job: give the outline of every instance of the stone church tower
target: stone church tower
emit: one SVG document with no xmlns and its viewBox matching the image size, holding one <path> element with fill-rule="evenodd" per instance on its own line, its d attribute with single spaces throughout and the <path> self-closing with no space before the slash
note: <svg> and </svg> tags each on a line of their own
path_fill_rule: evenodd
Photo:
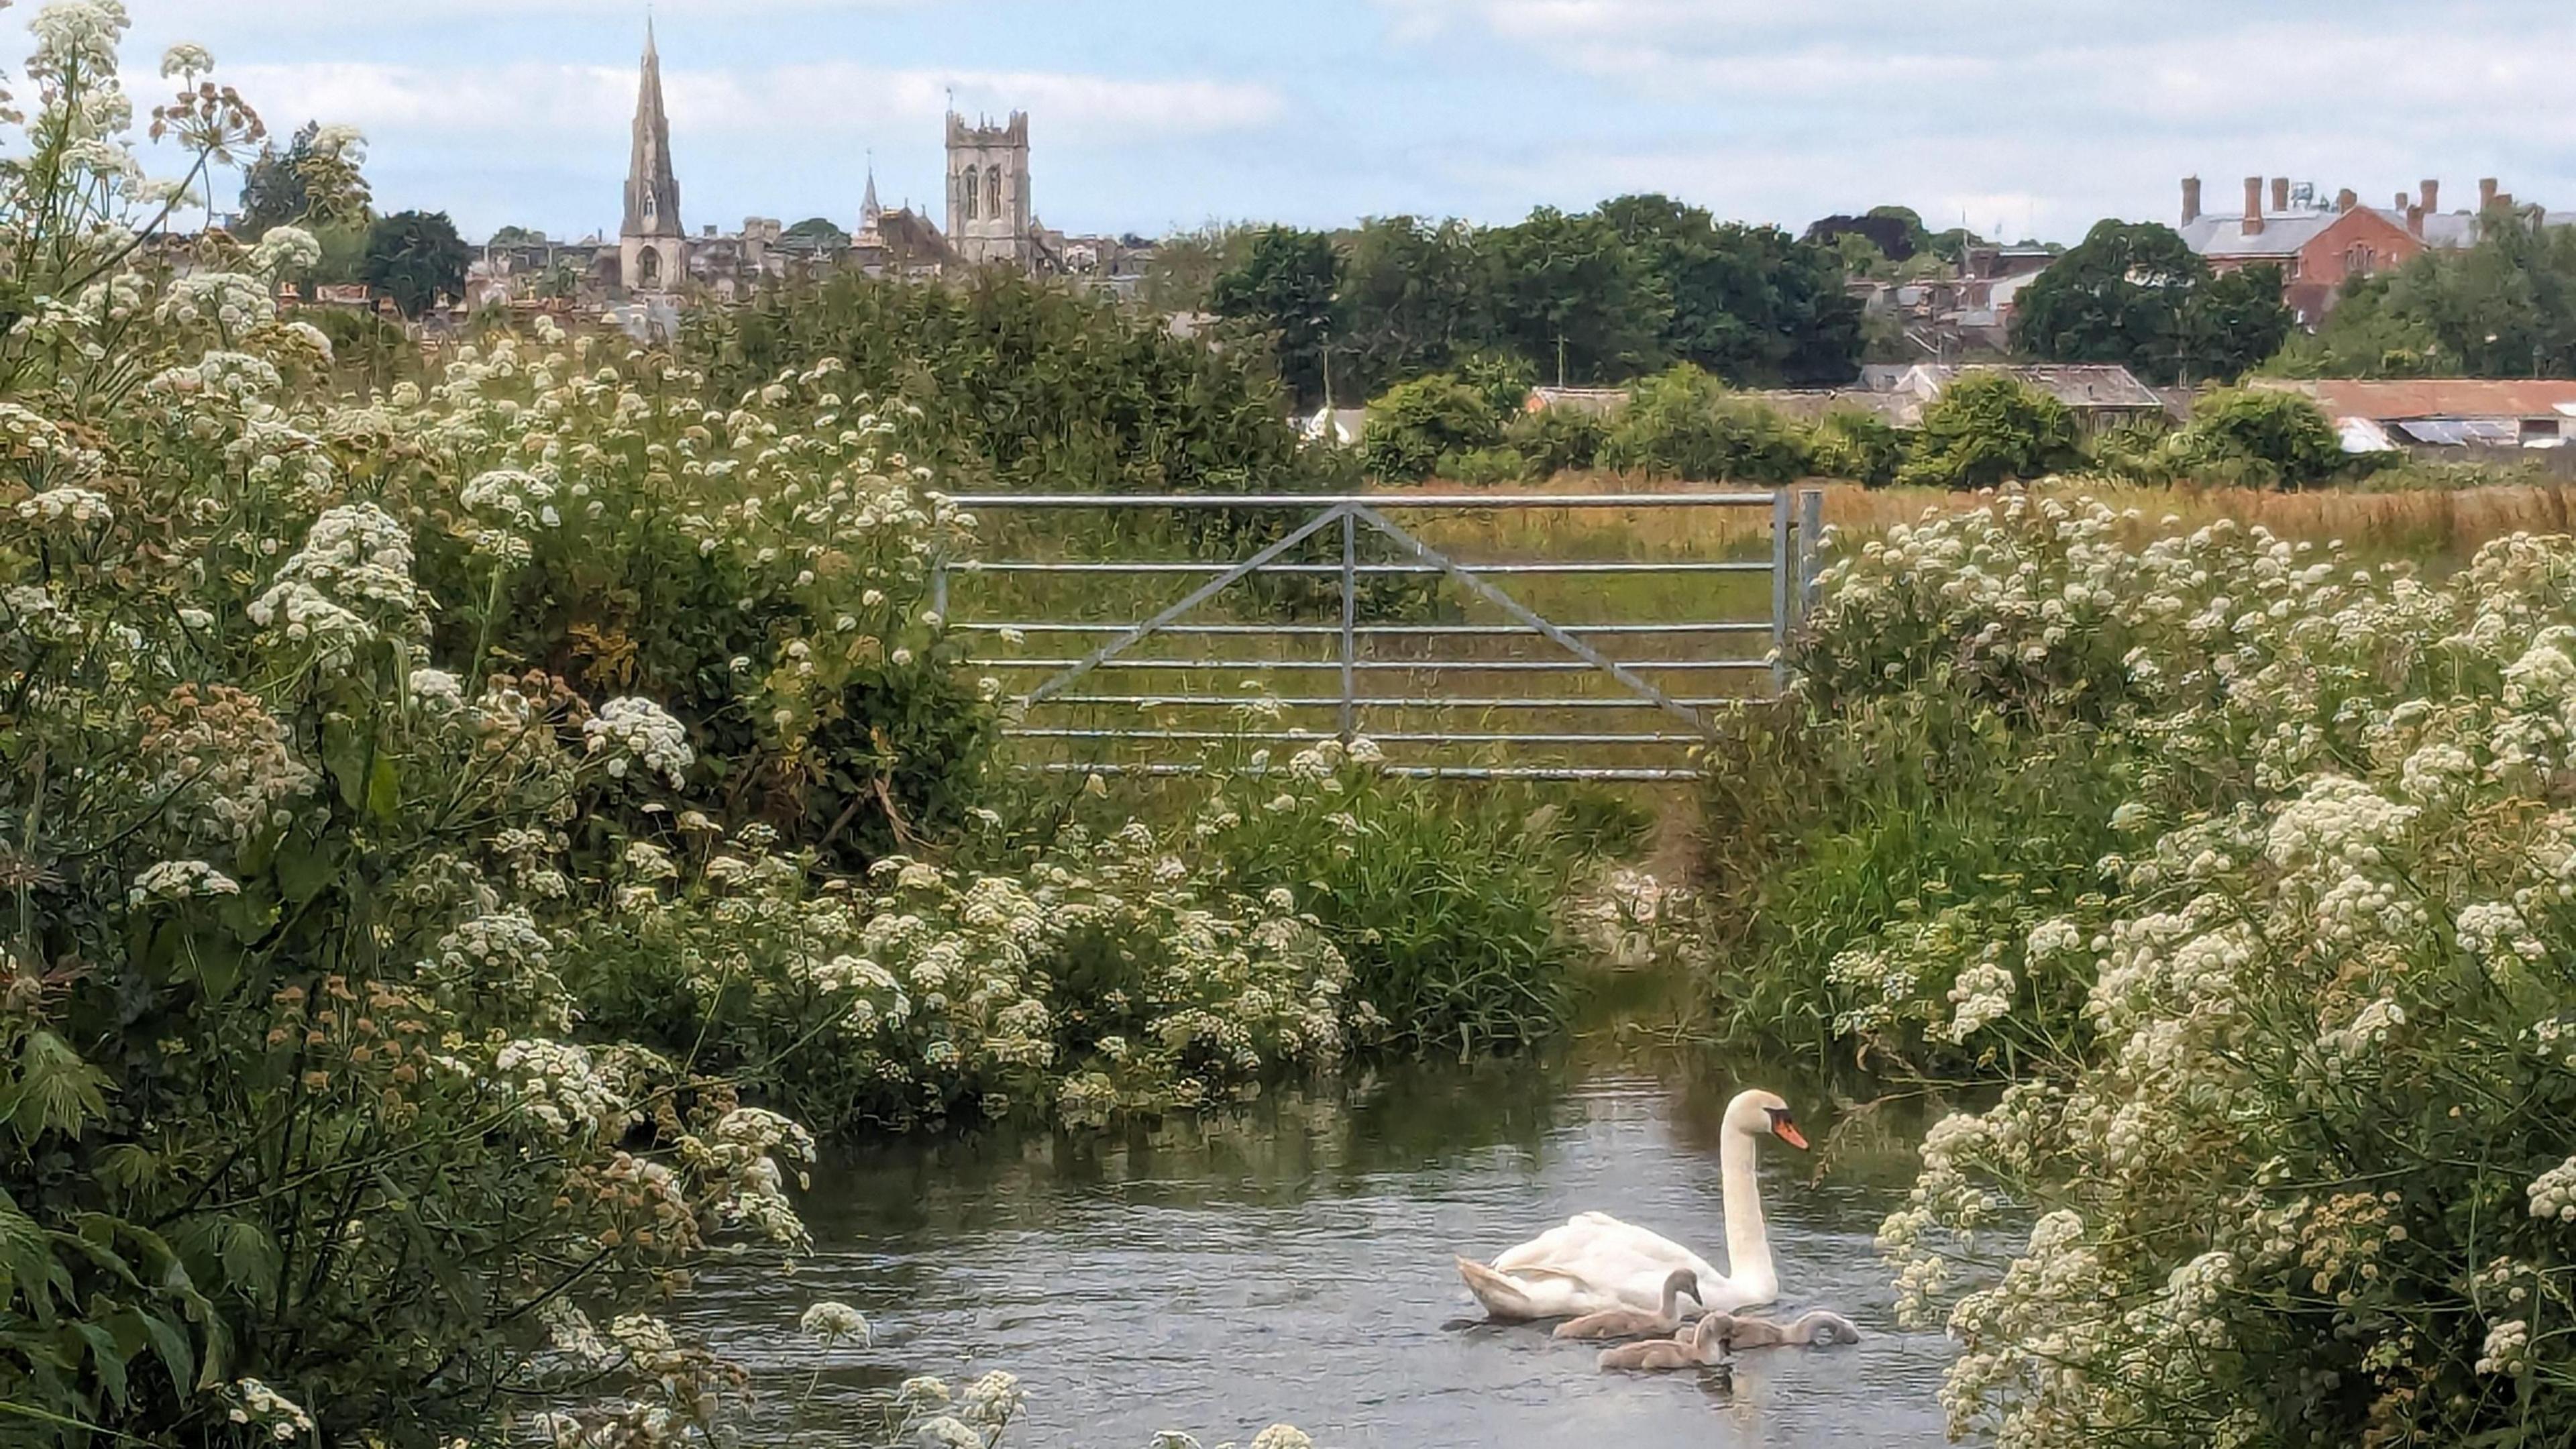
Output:
<svg viewBox="0 0 2576 1449">
<path fill-rule="evenodd" d="M 1037 257 L 1032 239 L 1028 122 L 1026 113 L 1014 111 L 1003 126 L 980 123 L 971 127 L 953 111 L 947 118 L 947 239 L 961 261 L 970 266 L 996 264 L 1032 271 Z"/>
<path fill-rule="evenodd" d="M 629 292 L 652 293 L 677 291 L 686 280 L 686 241 L 679 208 L 679 190 L 670 158 L 668 121 L 664 108 L 658 53 L 649 19 L 638 101 L 633 128 L 633 148 L 621 235 L 621 280 Z"/>
</svg>

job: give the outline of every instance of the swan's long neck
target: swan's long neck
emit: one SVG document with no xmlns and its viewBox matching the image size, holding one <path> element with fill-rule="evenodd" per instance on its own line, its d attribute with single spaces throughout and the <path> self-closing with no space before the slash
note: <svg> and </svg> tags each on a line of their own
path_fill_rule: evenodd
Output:
<svg viewBox="0 0 2576 1449">
<path fill-rule="evenodd" d="M 1758 1295 L 1755 1301 L 1766 1301 L 1777 1294 L 1777 1280 L 1760 1200 L 1754 1135 L 1730 1122 L 1722 1131 L 1720 1152 L 1729 1277 L 1734 1283 Z"/>
<path fill-rule="evenodd" d="M 1664 1291 L 1661 1316 L 1663 1321 L 1677 1323 L 1681 1315 L 1681 1302 L 1683 1287 L 1681 1283 L 1668 1280 Z"/>
</svg>

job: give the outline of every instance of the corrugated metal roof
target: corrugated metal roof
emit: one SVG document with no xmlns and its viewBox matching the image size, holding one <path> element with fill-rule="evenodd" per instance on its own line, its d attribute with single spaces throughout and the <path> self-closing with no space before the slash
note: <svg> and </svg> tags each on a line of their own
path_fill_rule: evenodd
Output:
<svg viewBox="0 0 2576 1449">
<path fill-rule="evenodd" d="M 2317 402 L 2330 416 L 2367 418 L 2383 422 L 2414 419 L 2507 418 L 2557 418 L 2576 405 L 2576 380 L 2516 379 L 2290 380 L 2257 378 L 2253 385 L 2298 392 Z"/>
</svg>

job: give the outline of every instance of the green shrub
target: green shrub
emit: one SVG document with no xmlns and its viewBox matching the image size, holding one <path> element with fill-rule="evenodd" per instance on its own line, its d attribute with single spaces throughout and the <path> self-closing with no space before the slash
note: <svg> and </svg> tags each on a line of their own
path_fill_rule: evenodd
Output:
<svg viewBox="0 0 2576 1449">
<path fill-rule="evenodd" d="M 1450 374 L 1436 374 L 1397 385 L 1371 404 L 1360 448 L 1362 464 L 1371 475 L 1391 481 L 1415 481 L 1432 476 L 1444 455 L 1492 447 L 1501 439 L 1501 419 L 1486 395 Z"/>
<path fill-rule="evenodd" d="M 1585 856 L 1562 825 L 1562 812 L 1510 791 L 1459 792 L 1451 782 L 1409 781 L 1382 776 L 1374 766 L 1376 748 L 1362 741 L 1354 758 L 1325 740 L 1266 772 L 1267 754 L 1253 756 L 1250 768 L 1221 773 L 1188 827 L 1228 883 L 1244 895 L 1281 893 L 1315 921 L 1351 965 L 1351 993 L 1365 1017 L 1357 1029 L 1404 1048 L 1470 1053 L 1542 1040 L 1563 1024 L 1565 977 L 1577 950 L 1560 917 Z"/>
<path fill-rule="evenodd" d="M 2080 456 L 2078 429 L 2072 413 L 2059 401 L 2003 372 L 1971 371 L 1955 379 L 1927 409 L 1899 479 L 1908 485 L 1971 489 L 2036 478 L 2076 463 Z"/>
<path fill-rule="evenodd" d="M 2295 489 L 2323 481 L 2342 471 L 2348 460 L 2333 422 L 2313 402 L 2297 394 L 2269 388 L 2233 388 L 2214 391 L 2196 402 L 2191 421 L 2174 436 L 2175 451 L 2186 466 L 2238 465 L 2254 482 Z"/>
<path fill-rule="evenodd" d="M 1610 421 L 1599 415 L 1576 407 L 1558 406 L 1517 413 L 1504 428 L 1505 443 L 1522 457 L 1530 476 L 1543 479 L 1561 472 L 1587 470 L 1598 466 L 1610 432 Z"/>
<path fill-rule="evenodd" d="M 1894 484 L 1907 455 L 1908 441 L 1906 433 L 1874 414 L 1838 409 L 1829 413 L 1812 428 L 1809 445 L 1813 470 L 1821 476 L 1850 479 L 1872 489 Z"/>
<path fill-rule="evenodd" d="M 1507 447 L 1493 447 L 1443 455 L 1436 470 L 1439 477 L 1471 486 L 1495 486 L 1523 482 L 1529 478 L 1529 465 L 1520 453 Z"/>
<path fill-rule="evenodd" d="M 1800 434 L 1773 410 L 1731 395 L 1714 377 L 1686 363 L 1635 385 L 1628 406 L 1614 418 L 1600 460 L 1607 466 L 1652 476 L 1693 480 L 1791 482 L 1806 472 L 1809 460 Z"/>
</svg>

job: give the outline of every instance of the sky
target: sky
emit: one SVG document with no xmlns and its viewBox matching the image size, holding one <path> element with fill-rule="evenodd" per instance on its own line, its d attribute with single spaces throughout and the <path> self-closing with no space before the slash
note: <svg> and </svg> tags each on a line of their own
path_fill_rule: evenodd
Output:
<svg viewBox="0 0 2576 1449">
<path fill-rule="evenodd" d="M 1157 234 L 1216 221 L 1272 220 L 1317 227 L 1397 212 L 1507 222 L 1542 204 L 1577 209 L 1622 192 L 1663 191 L 1731 219 L 1801 227 L 1819 216 L 1893 203 L 1997 237 L 2074 241 L 2102 216 L 2175 220 L 2179 177 L 2203 175 L 2212 211 L 2237 207 L 2247 174 L 2283 175 L 2382 204 L 2427 176 L 2444 180 L 2444 206 L 2473 205 L 2477 178 L 2497 175 L 2520 199 L 2576 206 L 2576 6 L 2562 0 L 1087 0 L 662 0 L 654 6 L 685 220 L 733 229 L 748 215 L 854 221 L 871 156 L 885 204 L 928 204 L 941 193 L 942 112 L 1030 112 L 1036 215 L 1061 231 Z M 152 97 L 158 56 L 172 41 L 196 41 L 279 132 L 311 118 L 360 128 L 380 209 L 445 209 L 469 237 L 512 223 L 569 238 L 617 228 L 646 12 L 643 0 L 129 0 L 131 90 Z"/>
</svg>

